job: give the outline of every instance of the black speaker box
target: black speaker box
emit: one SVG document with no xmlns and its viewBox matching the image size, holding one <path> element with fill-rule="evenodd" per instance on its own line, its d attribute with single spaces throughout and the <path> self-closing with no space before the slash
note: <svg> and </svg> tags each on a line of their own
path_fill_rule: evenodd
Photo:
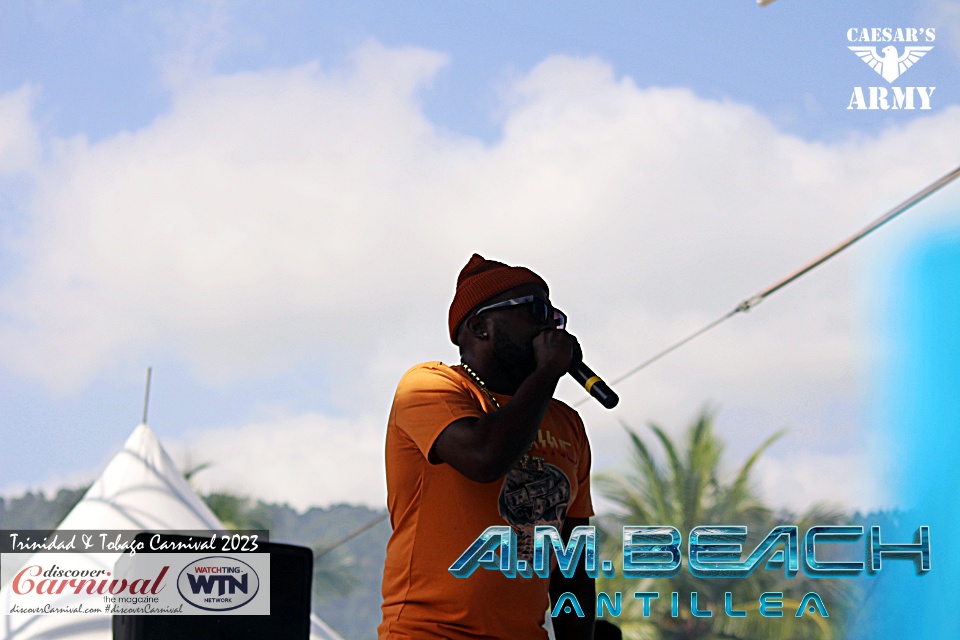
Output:
<svg viewBox="0 0 960 640">
<path fill-rule="evenodd" d="M 260 542 L 258 551 L 270 554 L 270 615 L 227 615 L 217 614 L 195 615 L 114 615 L 112 621 L 114 640 L 260 640 L 269 639 L 292 640 L 309 640 L 310 629 L 313 556 L 309 548 L 285 544 Z M 164 540 L 188 540 L 188 536 L 164 535 Z M 147 542 L 153 534 L 138 534 L 137 540 Z"/>
</svg>

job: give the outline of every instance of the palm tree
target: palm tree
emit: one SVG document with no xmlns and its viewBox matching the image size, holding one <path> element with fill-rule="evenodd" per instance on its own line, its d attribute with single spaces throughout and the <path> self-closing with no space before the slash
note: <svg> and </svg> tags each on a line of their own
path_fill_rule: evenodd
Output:
<svg viewBox="0 0 960 640">
<path fill-rule="evenodd" d="M 768 571 L 760 567 L 747 578 L 696 578 L 690 573 L 685 556 L 678 576 L 668 579 L 626 579 L 622 577 L 622 525 L 668 525 L 677 528 L 685 539 L 693 527 L 704 525 L 746 525 L 750 534 L 743 548 L 748 553 L 775 525 L 796 524 L 802 534 L 811 524 L 834 524 L 843 519 L 840 512 L 818 505 L 799 518 L 787 513 L 776 514 L 757 497 L 750 485 L 750 473 L 761 454 L 784 434 L 782 430 L 770 436 L 751 454 L 729 481 L 723 479 L 720 467 L 724 446 L 713 430 L 714 414 L 704 410 L 687 430 L 683 443 L 678 446 L 660 426 L 649 426 L 665 453 L 665 464 L 658 463 L 639 434 L 624 423 L 631 442 L 632 466 L 626 474 L 606 474 L 597 479 L 602 492 L 619 510 L 603 527 L 608 546 L 604 558 L 616 558 L 616 578 L 601 578 L 598 590 L 623 593 L 623 612 L 618 620 L 626 637 L 636 640 L 706 640 L 729 638 L 765 640 L 838 637 L 837 620 L 853 598 L 847 582 L 834 579 L 818 580 L 799 575 L 787 579 L 783 571 Z M 828 620 L 816 614 L 793 617 L 803 595 L 814 590 L 830 605 Z M 758 596 L 766 591 L 783 591 L 783 618 L 760 617 Z M 643 601 L 632 597 L 638 591 L 658 592 L 660 597 L 650 603 L 650 617 L 643 617 Z M 735 609 L 748 611 L 746 617 L 728 617 L 724 611 L 724 593 L 731 592 Z M 691 611 L 691 591 L 698 594 L 698 609 L 713 609 L 713 617 L 695 617 Z M 679 593 L 678 616 L 671 615 L 671 592 Z"/>
</svg>

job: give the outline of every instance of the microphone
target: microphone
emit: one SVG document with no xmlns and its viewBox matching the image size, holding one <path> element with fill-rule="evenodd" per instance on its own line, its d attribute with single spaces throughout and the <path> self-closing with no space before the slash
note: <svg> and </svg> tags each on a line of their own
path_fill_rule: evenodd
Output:
<svg viewBox="0 0 960 640">
<path fill-rule="evenodd" d="M 609 387 L 600 377 L 581 361 L 572 364 L 568 372 L 575 380 L 585 388 L 588 393 L 599 401 L 605 408 L 610 409 L 614 408 L 619 402 L 619 396 L 613 391 Z"/>
</svg>

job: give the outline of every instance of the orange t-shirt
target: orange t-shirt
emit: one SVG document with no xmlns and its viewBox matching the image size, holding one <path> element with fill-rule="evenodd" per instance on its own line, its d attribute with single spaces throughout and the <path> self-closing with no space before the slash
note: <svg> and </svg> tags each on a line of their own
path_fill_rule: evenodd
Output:
<svg viewBox="0 0 960 640">
<path fill-rule="evenodd" d="M 549 601 L 548 578 L 507 578 L 498 571 L 478 569 L 469 578 L 456 578 L 447 570 L 488 526 L 510 524 L 518 534 L 518 558 L 531 560 L 533 528 L 538 525 L 552 525 L 561 530 L 565 517 L 588 517 L 594 515 L 589 490 L 590 450 L 582 422 L 575 411 L 557 399 L 550 402 L 530 453 L 545 460 L 542 471 L 513 469 L 502 479 L 488 484 L 471 481 L 445 463 L 433 464 L 426 459 L 436 438 L 452 421 L 496 410 L 462 369 L 431 361 L 411 368 L 400 381 L 389 418 L 386 439 L 387 500 L 393 532 L 388 544 L 383 579 L 383 620 L 378 629 L 379 639 L 497 639 L 522 640 L 548 637 L 542 626 Z M 493 394 L 502 405 L 510 398 Z"/>
</svg>

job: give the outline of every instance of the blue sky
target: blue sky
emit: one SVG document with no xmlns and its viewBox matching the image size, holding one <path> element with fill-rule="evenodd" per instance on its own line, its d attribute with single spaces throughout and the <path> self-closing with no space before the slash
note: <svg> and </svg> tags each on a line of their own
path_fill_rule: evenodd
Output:
<svg viewBox="0 0 960 640">
<path fill-rule="evenodd" d="M 451 62 L 421 96 L 430 119 L 455 131 L 491 139 L 497 137 L 498 87 L 512 74 L 523 73 L 549 55 L 598 56 L 642 86 L 688 87 L 705 98 L 734 101 L 757 107 L 789 131 L 815 140 L 845 137 L 853 131 L 872 132 L 895 119 L 831 108 L 849 103 L 850 84 L 862 80 L 862 62 L 844 51 L 846 30 L 879 26 L 936 27 L 946 48 L 956 47 L 944 18 L 956 10 L 929 2 L 805 2 L 784 2 L 762 9 L 750 2 L 700 3 L 608 2 L 599 8 L 576 2 L 476 3 L 416 2 L 317 3 L 305 2 L 166 3 L 161 8 L 152 3 L 3 3 L 0 86 L 9 91 L 30 83 L 43 89 L 37 104 L 47 130 L 58 135 L 84 134 L 94 139 L 147 125 L 169 105 L 169 76 L 161 69 L 191 61 L 215 73 L 254 71 L 318 61 L 325 67 L 340 67 L 355 48 L 371 38 L 389 47 L 416 46 L 447 53 Z M 944 51 L 911 71 L 912 83 L 937 85 L 944 104 L 957 101 L 957 89 L 941 81 L 956 71 L 957 57 Z"/>
<path fill-rule="evenodd" d="M 597 370 L 614 377 L 813 257 L 960 162 L 954 141 L 960 129 L 960 14 L 955 3 L 779 0 L 765 9 L 745 0 L 719 3 L 311 3 L 1 3 L 0 25 L 0 492 L 90 480 L 140 418 L 145 368 L 154 366 L 150 424 L 182 461 L 213 462 L 205 488 L 227 488 L 303 506 L 338 501 L 382 503 L 382 429 L 395 382 L 407 367 L 427 359 L 457 360 L 443 336 L 443 320 L 456 273 L 473 251 L 543 272 Z M 621 387 L 624 405 L 614 414 L 583 408 L 600 469 L 622 465 L 618 418 L 639 426 L 652 419 L 676 432 L 704 405 L 716 407 L 734 460 L 781 426 L 792 430 L 759 473 L 770 498 L 795 505 L 830 498 L 864 509 L 891 499 L 856 479 L 883 462 L 885 443 L 869 438 L 869 372 L 884 349 L 872 339 L 876 273 L 914 238 L 956 225 L 956 186 L 854 251 Z M 935 28 L 934 48 L 894 84 L 935 87 L 930 111 L 868 112 L 847 109 L 854 86 L 890 86 L 847 49 L 849 28 Z M 599 283 L 586 277 L 584 265 L 610 276 Z M 574 402 L 580 391 L 565 383 L 560 396 Z"/>
</svg>

